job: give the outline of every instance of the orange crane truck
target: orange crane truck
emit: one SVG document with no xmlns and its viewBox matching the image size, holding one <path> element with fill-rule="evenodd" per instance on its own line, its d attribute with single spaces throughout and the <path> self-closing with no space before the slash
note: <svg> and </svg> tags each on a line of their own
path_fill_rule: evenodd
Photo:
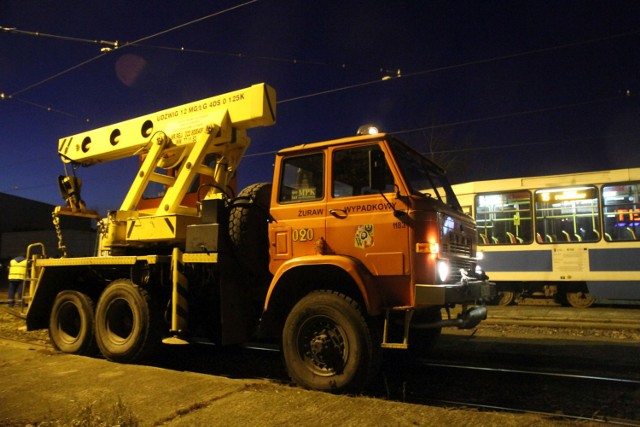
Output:
<svg viewBox="0 0 640 427">
<path fill-rule="evenodd" d="M 280 345 L 290 377 L 304 388 L 336 392 L 352 392 L 362 389 L 377 373 L 384 348 L 426 350 L 434 344 L 443 327 L 473 328 L 487 316 L 484 303 L 496 295 L 494 288 L 476 262 L 476 224 L 464 214 L 441 168 L 391 135 L 364 132 L 352 137 L 285 148 L 276 153 L 273 183 L 254 184 L 235 194 L 236 170 L 250 142 L 246 129 L 276 123 L 276 92 L 265 83 L 59 139 L 58 151 L 66 173 L 57 179 L 66 205 L 57 207 L 53 213 L 62 257 L 48 257 L 42 244 L 28 247 L 29 273 L 25 294 L 27 329 L 48 328 L 53 347 L 65 353 L 88 355 L 100 353 L 108 360 L 132 364 L 156 351 L 163 343 L 176 345 L 207 341 L 221 346 L 263 342 Z M 109 211 L 105 217 L 87 208 L 80 195 L 81 180 L 76 175 L 77 168 L 134 156 L 141 160 L 120 209 Z M 96 219 L 98 240 L 94 257 L 68 257 L 58 219 L 64 214 Z M 456 317 L 449 310 L 459 304 Z"/>
</svg>

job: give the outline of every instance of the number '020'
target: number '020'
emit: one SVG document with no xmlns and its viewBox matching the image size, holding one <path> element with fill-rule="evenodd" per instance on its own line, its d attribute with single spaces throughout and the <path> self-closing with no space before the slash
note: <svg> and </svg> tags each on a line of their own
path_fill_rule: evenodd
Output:
<svg viewBox="0 0 640 427">
<path fill-rule="evenodd" d="M 295 242 L 304 242 L 313 240 L 314 234 L 313 229 L 309 228 L 304 228 L 300 229 L 296 229 L 292 230 L 292 240 Z"/>
</svg>

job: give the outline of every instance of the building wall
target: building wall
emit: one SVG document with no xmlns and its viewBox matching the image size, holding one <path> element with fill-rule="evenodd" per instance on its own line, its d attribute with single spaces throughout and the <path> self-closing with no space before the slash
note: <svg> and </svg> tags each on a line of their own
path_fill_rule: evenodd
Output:
<svg viewBox="0 0 640 427">
<path fill-rule="evenodd" d="M 58 242 L 55 230 L 51 230 L 27 231 L 2 233 L 0 244 L 0 259 L 7 260 L 21 254 L 25 255 L 29 245 L 36 243 L 43 243 L 46 256 L 54 258 L 62 256 L 62 251 L 58 249 Z M 68 256 L 91 256 L 95 254 L 96 236 L 96 232 L 89 230 L 63 230 L 62 237 Z M 42 254 L 42 246 L 35 246 L 31 249 L 31 253 Z"/>
<path fill-rule="evenodd" d="M 54 205 L 19 197 L 3 193 L 0 193 L 0 205 L 3 208 L 0 217 L 0 232 L 13 231 L 22 231 L 43 230 L 52 228 L 52 213 L 54 209 Z M 86 230 L 92 228 L 92 221 L 86 218 L 66 217 L 61 217 L 62 224 L 66 227 L 73 229 Z"/>
<path fill-rule="evenodd" d="M 59 257 L 58 245 L 53 222 L 52 213 L 55 207 L 49 204 L 2 193 L 0 193 L 0 206 L 2 206 L 2 213 L 0 217 L 0 262 L 5 265 L 8 260 L 21 253 L 25 253 L 28 245 L 35 242 L 41 242 L 45 244 L 47 256 Z M 68 248 L 69 255 L 80 256 L 93 255 L 95 246 L 95 223 L 92 219 L 66 216 L 60 216 L 60 223 L 64 241 Z"/>
</svg>

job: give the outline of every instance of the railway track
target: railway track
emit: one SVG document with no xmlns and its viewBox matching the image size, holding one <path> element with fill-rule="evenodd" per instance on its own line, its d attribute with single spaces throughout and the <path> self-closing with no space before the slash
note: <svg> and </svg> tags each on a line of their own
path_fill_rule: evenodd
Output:
<svg viewBox="0 0 640 427">
<path fill-rule="evenodd" d="M 533 377 L 547 377 L 555 379 L 578 380 L 586 383 L 591 382 L 596 384 L 603 383 L 621 388 L 629 388 L 632 392 L 636 390 L 640 387 L 640 380 L 633 378 L 607 377 L 588 374 L 581 374 L 552 371 L 546 371 L 523 369 L 499 368 L 495 368 L 483 366 L 459 365 L 444 363 L 436 363 L 422 360 L 422 365 L 438 369 L 442 368 L 455 369 L 459 369 L 465 371 L 473 371 L 492 372 L 498 374 L 509 374 Z M 622 425 L 640 425 L 640 420 L 626 420 L 620 419 L 616 420 L 610 417 L 601 416 L 591 417 L 579 416 L 567 414 L 563 414 L 562 418 L 596 421 L 616 422 Z M 534 411 L 521 408 L 500 408 L 502 409 L 515 412 L 549 414 L 545 412 Z M 482 405 L 478 407 L 490 407 L 497 408 L 496 406 Z M 558 412 L 554 412 L 553 416 L 559 416 Z M 466 403 L 457 402 L 462 405 Z"/>
<path fill-rule="evenodd" d="M 401 370 L 391 366 L 385 366 L 383 388 L 378 387 L 374 393 L 384 397 L 409 403 L 432 405 L 455 408 L 474 408 L 479 410 L 502 411 L 518 414 L 523 413 L 537 414 L 559 420 L 585 421 L 630 426 L 640 426 L 640 411 L 637 404 L 640 393 L 640 380 L 628 377 L 593 375 L 589 372 L 569 373 L 552 369 L 547 370 L 485 366 L 420 359 L 410 364 L 404 363 Z"/>
</svg>

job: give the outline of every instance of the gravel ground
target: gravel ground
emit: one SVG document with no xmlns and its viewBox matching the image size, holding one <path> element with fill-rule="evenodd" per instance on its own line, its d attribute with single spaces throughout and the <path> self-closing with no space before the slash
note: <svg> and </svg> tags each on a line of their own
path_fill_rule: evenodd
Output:
<svg viewBox="0 0 640 427">
<path fill-rule="evenodd" d="M 521 338 L 534 337 L 538 338 L 542 337 L 557 340 L 563 339 L 574 340 L 585 340 L 619 342 L 640 343 L 640 325 L 635 329 L 606 329 L 584 328 L 547 327 L 533 326 L 523 326 L 503 324 L 482 324 L 477 328 L 475 336 L 493 336 L 500 337 Z"/>
<path fill-rule="evenodd" d="M 16 310 L 0 306 L 0 337 L 2 338 L 15 340 L 42 345 L 50 345 L 49 335 L 47 329 L 26 332 L 26 328 L 23 314 Z"/>
</svg>

